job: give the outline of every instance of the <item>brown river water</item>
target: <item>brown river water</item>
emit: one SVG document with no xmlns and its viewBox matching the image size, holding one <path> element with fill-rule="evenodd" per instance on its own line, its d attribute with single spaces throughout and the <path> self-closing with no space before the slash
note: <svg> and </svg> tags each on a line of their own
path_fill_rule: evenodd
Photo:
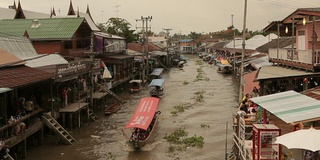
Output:
<svg viewBox="0 0 320 160">
<path fill-rule="evenodd" d="M 130 136 L 130 131 L 123 130 L 125 125 L 131 117 L 141 98 L 148 96 L 148 91 L 146 87 L 140 92 L 131 94 L 125 91 L 119 95 L 129 100 L 118 112 L 110 116 L 104 116 L 102 112 L 97 114 L 99 118 L 97 121 L 84 124 L 81 128 L 73 131 L 73 136 L 78 141 L 70 145 L 59 144 L 50 137 L 45 139 L 45 144 L 30 149 L 27 153 L 27 160 L 221 160 L 225 159 L 226 153 L 231 153 L 232 143 L 232 114 L 236 112 L 236 106 L 238 98 L 238 83 L 239 79 L 234 78 L 233 75 L 224 75 L 217 72 L 216 66 L 208 64 L 196 57 L 191 57 L 183 68 L 173 68 L 169 71 L 164 70 L 165 87 L 164 94 L 160 99 L 158 110 L 162 112 L 158 121 L 155 129 L 147 145 L 139 150 L 135 150 L 128 145 L 126 136 Z M 165 135 L 172 134 L 177 128 L 184 128 L 188 133 L 189 137 L 195 135 L 204 137 L 204 144 L 202 148 L 198 148 L 190 147 L 185 150 L 179 151 L 169 152 L 169 148 L 170 144 L 164 139 Z M 183 112 L 180 112 L 175 116 L 170 112 L 175 111 L 174 106 L 184 104 L 191 106 Z M 205 91 L 203 94 L 203 102 L 198 102 L 195 97 L 195 93 Z M 202 81 L 196 78 L 201 72 Z M 202 61 L 202 64 L 197 63 Z"/>
</svg>

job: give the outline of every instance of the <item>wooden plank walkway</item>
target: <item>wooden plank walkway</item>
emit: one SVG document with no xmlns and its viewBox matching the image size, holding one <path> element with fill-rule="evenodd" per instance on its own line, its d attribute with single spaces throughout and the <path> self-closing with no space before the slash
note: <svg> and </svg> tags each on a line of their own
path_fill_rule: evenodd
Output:
<svg viewBox="0 0 320 160">
<path fill-rule="evenodd" d="M 79 111 L 87 107 L 89 103 L 85 103 L 79 102 L 81 103 L 73 103 L 64 108 L 60 108 L 59 111 L 61 113 L 70 113 Z"/>
</svg>

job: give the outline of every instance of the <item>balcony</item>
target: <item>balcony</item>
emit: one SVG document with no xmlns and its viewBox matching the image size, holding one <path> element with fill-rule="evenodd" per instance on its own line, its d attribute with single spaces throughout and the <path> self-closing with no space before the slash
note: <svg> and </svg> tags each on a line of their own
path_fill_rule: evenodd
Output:
<svg viewBox="0 0 320 160">
<path fill-rule="evenodd" d="M 298 50 L 298 51 L 290 49 L 279 49 L 279 52 L 278 50 L 274 48 L 270 48 L 269 51 L 269 60 L 270 62 L 285 66 L 290 67 L 307 70 L 308 71 L 314 71 L 320 69 L 320 50 L 315 50 L 315 54 L 313 58 L 312 55 L 312 50 Z"/>
</svg>

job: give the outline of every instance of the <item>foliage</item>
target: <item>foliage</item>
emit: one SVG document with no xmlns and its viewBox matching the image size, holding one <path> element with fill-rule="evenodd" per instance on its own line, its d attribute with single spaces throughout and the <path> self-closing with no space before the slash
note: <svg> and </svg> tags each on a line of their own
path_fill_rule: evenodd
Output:
<svg viewBox="0 0 320 160">
<path fill-rule="evenodd" d="M 195 98 L 197 102 L 204 102 L 204 96 L 202 95 L 206 92 L 203 90 L 201 91 L 195 92 L 194 95 L 195 93 Z"/>
<path fill-rule="evenodd" d="M 183 82 L 184 85 L 188 85 L 190 83 L 186 81 Z"/>
<path fill-rule="evenodd" d="M 192 32 L 191 31 L 189 35 L 188 33 L 188 37 L 190 37 L 192 39 L 196 40 L 200 38 L 202 34 L 200 33 Z"/>
<path fill-rule="evenodd" d="M 170 143 L 168 150 L 169 153 L 172 153 L 176 151 L 182 151 L 189 147 L 193 147 L 202 148 L 204 143 L 204 138 L 201 136 L 199 136 L 195 135 L 191 137 L 186 137 L 188 136 L 188 132 L 185 131 L 185 128 L 179 128 L 169 135 L 166 134 L 164 138 L 165 139 Z"/>
<path fill-rule="evenodd" d="M 127 43 L 132 42 L 137 40 L 137 35 L 133 33 L 136 31 L 130 29 L 131 25 L 129 22 L 124 19 L 120 18 L 113 18 L 115 17 L 111 18 L 107 21 L 106 26 L 102 25 L 104 24 L 99 24 L 98 27 L 103 31 L 107 33 L 115 35 L 126 38 L 126 41 Z"/>
<path fill-rule="evenodd" d="M 205 124 L 201 124 L 201 128 L 210 128 L 210 125 Z"/>
<path fill-rule="evenodd" d="M 192 105 L 181 104 L 179 105 L 174 106 L 172 107 L 176 110 L 171 112 L 171 113 L 173 116 L 177 116 L 177 113 L 182 112 L 186 111 L 185 110 L 190 108 L 191 106 Z"/>
</svg>

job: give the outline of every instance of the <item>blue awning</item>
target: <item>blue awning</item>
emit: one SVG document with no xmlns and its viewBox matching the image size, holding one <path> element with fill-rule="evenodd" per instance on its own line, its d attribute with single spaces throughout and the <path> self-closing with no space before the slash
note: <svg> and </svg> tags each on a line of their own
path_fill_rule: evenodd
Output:
<svg viewBox="0 0 320 160">
<path fill-rule="evenodd" d="M 148 87 L 155 86 L 161 86 L 159 87 L 163 86 L 164 82 L 164 79 L 153 79 L 149 85 L 148 86 Z"/>
<path fill-rule="evenodd" d="M 163 68 L 155 68 L 150 75 L 159 76 L 162 74 L 163 70 Z"/>
</svg>

